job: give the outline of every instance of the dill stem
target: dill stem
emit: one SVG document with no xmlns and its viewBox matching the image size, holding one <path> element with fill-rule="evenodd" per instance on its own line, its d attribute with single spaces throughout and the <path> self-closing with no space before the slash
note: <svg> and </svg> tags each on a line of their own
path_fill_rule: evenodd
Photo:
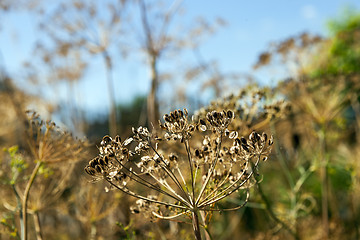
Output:
<svg viewBox="0 0 360 240">
<path fill-rule="evenodd" d="M 193 228 L 195 236 L 195 239 L 197 240 L 201 240 L 201 235 L 199 221 L 198 215 L 198 211 L 197 209 L 193 209 L 192 212 L 192 220 Z"/>
<path fill-rule="evenodd" d="M 40 218 L 39 216 L 39 212 L 36 211 L 33 215 L 35 228 L 36 234 L 36 239 L 39 240 L 43 240 L 41 228 Z"/>
<path fill-rule="evenodd" d="M 25 189 L 23 201 L 22 208 L 23 221 L 24 225 L 21 239 L 23 240 L 27 240 L 27 206 L 30 189 L 34 181 L 39 169 L 41 166 L 43 162 L 42 161 L 38 161 L 36 164 L 35 168 L 33 170 L 29 180 L 27 184 Z"/>
</svg>

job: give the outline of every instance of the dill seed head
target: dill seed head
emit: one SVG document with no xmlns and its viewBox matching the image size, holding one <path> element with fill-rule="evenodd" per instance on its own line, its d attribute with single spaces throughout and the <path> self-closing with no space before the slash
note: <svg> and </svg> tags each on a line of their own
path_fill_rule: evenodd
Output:
<svg viewBox="0 0 360 240">
<path fill-rule="evenodd" d="M 168 219 L 188 215 L 193 211 L 210 211 L 218 210 L 215 204 L 240 189 L 244 189 L 247 202 L 250 187 L 254 184 L 253 174 L 261 160 L 266 160 L 271 150 L 272 138 L 263 133 L 252 132 L 248 137 L 239 137 L 239 132 L 228 130 L 229 126 L 235 117 L 235 113 L 231 110 L 209 111 L 204 119 L 188 119 L 188 111 L 184 109 L 171 112 L 163 116 L 163 122 L 159 123 L 163 132 L 158 131 L 154 134 L 144 127 L 132 128 L 133 135 L 124 141 L 118 136 L 113 139 L 109 136 L 105 136 L 101 142 L 98 156 L 91 160 L 85 168 L 85 172 L 96 180 L 102 179 L 108 182 L 112 187 L 137 198 L 136 205 L 130 209 L 135 213 L 143 213 L 148 216 Z"/>
<path fill-rule="evenodd" d="M 206 118 L 210 125 L 214 131 L 222 132 L 225 131 L 233 119 L 234 115 L 234 113 L 230 110 L 226 111 L 224 110 L 219 112 L 215 111 L 209 112 L 206 114 Z"/>
<path fill-rule="evenodd" d="M 179 139 L 181 142 L 191 137 L 191 135 L 195 130 L 196 126 L 193 124 L 189 123 L 188 118 L 188 113 L 187 109 L 182 109 L 184 110 L 176 110 L 167 114 L 163 115 L 164 123 L 159 122 L 161 129 L 162 129 L 168 132 L 163 136 L 167 140 L 175 140 Z"/>
</svg>

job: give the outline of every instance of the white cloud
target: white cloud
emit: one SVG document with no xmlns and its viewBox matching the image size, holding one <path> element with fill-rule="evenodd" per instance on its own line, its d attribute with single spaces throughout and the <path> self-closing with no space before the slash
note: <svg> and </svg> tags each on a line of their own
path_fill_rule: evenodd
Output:
<svg viewBox="0 0 360 240">
<path fill-rule="evenodd" d="M 317 17 L 317 13 L 316 8 L 312 5 L 306 5 L 301 8 L 301 16 L 305 19 L 309 20 L 314 19 Z"/>
</svg>

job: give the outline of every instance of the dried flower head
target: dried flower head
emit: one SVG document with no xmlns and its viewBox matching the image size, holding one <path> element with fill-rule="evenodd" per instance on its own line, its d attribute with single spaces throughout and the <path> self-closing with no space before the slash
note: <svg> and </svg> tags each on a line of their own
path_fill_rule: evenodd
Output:
<svg viewBox="0 0 360 240">
<path fill-rule="evenodd" d="M 195 120 L 207 118 L 213 111 L 222 112 L 222 109 L 229 109 L 235 115 L 240 117 L 232 119 L 227 128 L 230 128 L 237 131 L 239 135 L 248 135 L 255 129 L 262 129 L 269 124 L 270 121 L 289 115 L 292 106 L 287 102 L 283 100 L 280 100 L 274 96 L 275 93 L 266 88 L 260 88 L 256 86 L 250 85 L 246 88 L 242 89 L 236 94 L 232 94 L 226 97 L 214 101 L 209 105 L 196 111 L 194 116 Z"/>
<path fill-rule="evenodd" d="M 189 120 L 187 109 L 174 111 L 163 116 L 164 122 L 160 124 L 163 133 L 151 133 L 146 127 L 133 128 L 133 136 L 122 142 L 118 136 L 113 139 L 108 136 L 104 136 L 99 149 L 100 153 L 85 166 L 85 171 L 95 179 L 104 179 L 113 187 L 139 199 L 131 210 L 135 213 L 143 213 L 157 218 L 169 219 L 181 216 L 187 216 L 193 221 L 195 234 L 198 238 L 198 211 L 211 211 L 224 210 L 216 207 L 216 203 L 240 189 L 244 190 L 245 204 L 249 196 L 249 189 L 253 184 L 252 177 L 260 161 L 265 161 L 270 153 L 273 140 L 264 133 L 260 134 L 253 132 L 247 138 L 239 136 L 238 131 L 231 131 L 227 128 L 235 117 L 234 111 L 228 110 L 207 112 L 205 119 Z M 131 143 L 135 143 L 134 150 L 130 149 Z M 242 205 L 233 209 L 242 207 Z"/>
</svg>

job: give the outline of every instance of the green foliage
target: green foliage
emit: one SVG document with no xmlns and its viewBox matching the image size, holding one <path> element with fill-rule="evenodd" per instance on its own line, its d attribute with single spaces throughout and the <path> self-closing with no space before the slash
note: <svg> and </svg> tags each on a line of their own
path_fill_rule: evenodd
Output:
<svg viewBox="0 0 360 240">
<path fill-rule="evenodd" d="M 359 28 L 360 19 L 360 15 L 356 10 L 349 8 L 345 8 L 340 17 L 341 18 L 330 20 L 328 23 L 328 28 L 331 34 L 334 35 L 338 34 L 339 32 L 346 31 L 353 31 Z"/>
<path fill-rule="evenodd" d="M 3 215 L 5 216 L 1 219 L 0 224 L 3 225 L 8 232 L 8 236 L 12 239 L 20 239 L 17 227 L 15 226 L 14 219 L 14 215 L 12 214 L 10 215 Z M 0 237 L 1 239 L 1 234 Z"/>
<path fill-rule="evenodd" d="M 43 176 L 44 178 L 48 178 L 52 176 L 53 174 L 54 176 L 54 170 L 48 167 L 44 164 L 43 164 L 39 167 L 38 174 L 39 174 Z"/>
<path fill-rule="evenodd" d="M 348 192 L 349 191 L 351 186 L 352 186 L 352 178 L 350 169 L 348 169 L 343 165 L 345 164 L 331 164 L 328 169 L 330 180 L 335 191 L 344 191 Z"/>
<path fill-rule="evenodd" d="M 319 76 L 324 75 L 330 75 L 349 74 L 360 73 L 360 67 L 359 63 L 360 59 L 360 45 L 358 40 L 360 35 L 360 14 L 352 10 L 346 10 L 340 18 L 332 20 L 328 23 L 328 27 L 331 33 L 331 38 L 330 45 L 328 49 L 328 57 L 326 58 L 324 66 L 323 66 L 315 71 L 315 75 Z"/>
<path fill-rule="evenodd" d="M 11 176 L 11 180 L 8 182 L 12 185 L 14 185 L 16 182 L 19 176 L 19 174 L 28 168 L 28 164 L 20 153 L 18 153 L 18 149 L 19 150 L 18 146 L 13 146 L 9 148 L 4 148 L 4 151 L 8 153 L 10 157 Z"/>
<path fill-rule="evenodd" d="M 130 126 L 135 122 L 133 121 L 137 122 L 141 121 L 142 113 L 144 114 L 146 105 L 146 97 L 144 96 L 138 96 L 132 100 L 133 101 L 128 104 L 122 104 L 117 106 L 117 110 L 120 114 L 120 124 L 122 127 L 126 126 Z"/>
<path fill-rule="evenodd" d="M 119 113 L 118 119 L 119 133 L 121 135 L 126 135 L 131 132 L 131 128 L 136 122 L 136 125 L 141 124 L 145 125 L 146 119 L 146 96 L 139 96 L 130 102 L 131 103 L 117 105 L 117 113 Z M 107 116 L 101 118 L 89 123 L 88 129 L 86 135 L 91 139 L 98 139 L 109 132 L 108 123 L 109 120 Z"/>
<path fill-rule="evenodd" d="M 131 222 L 127 225 L 126 226 L 120 222 L 116 222 L 116 225 L 125 233 L 126 237 L 122 237 L 122 239 L 131 240 L 136 239 L 136 234 L 135 230 L 132 230 L 133 226 L 131 225 L 133 225 L 133 221 L 129 221 Z"/>
</svg>

